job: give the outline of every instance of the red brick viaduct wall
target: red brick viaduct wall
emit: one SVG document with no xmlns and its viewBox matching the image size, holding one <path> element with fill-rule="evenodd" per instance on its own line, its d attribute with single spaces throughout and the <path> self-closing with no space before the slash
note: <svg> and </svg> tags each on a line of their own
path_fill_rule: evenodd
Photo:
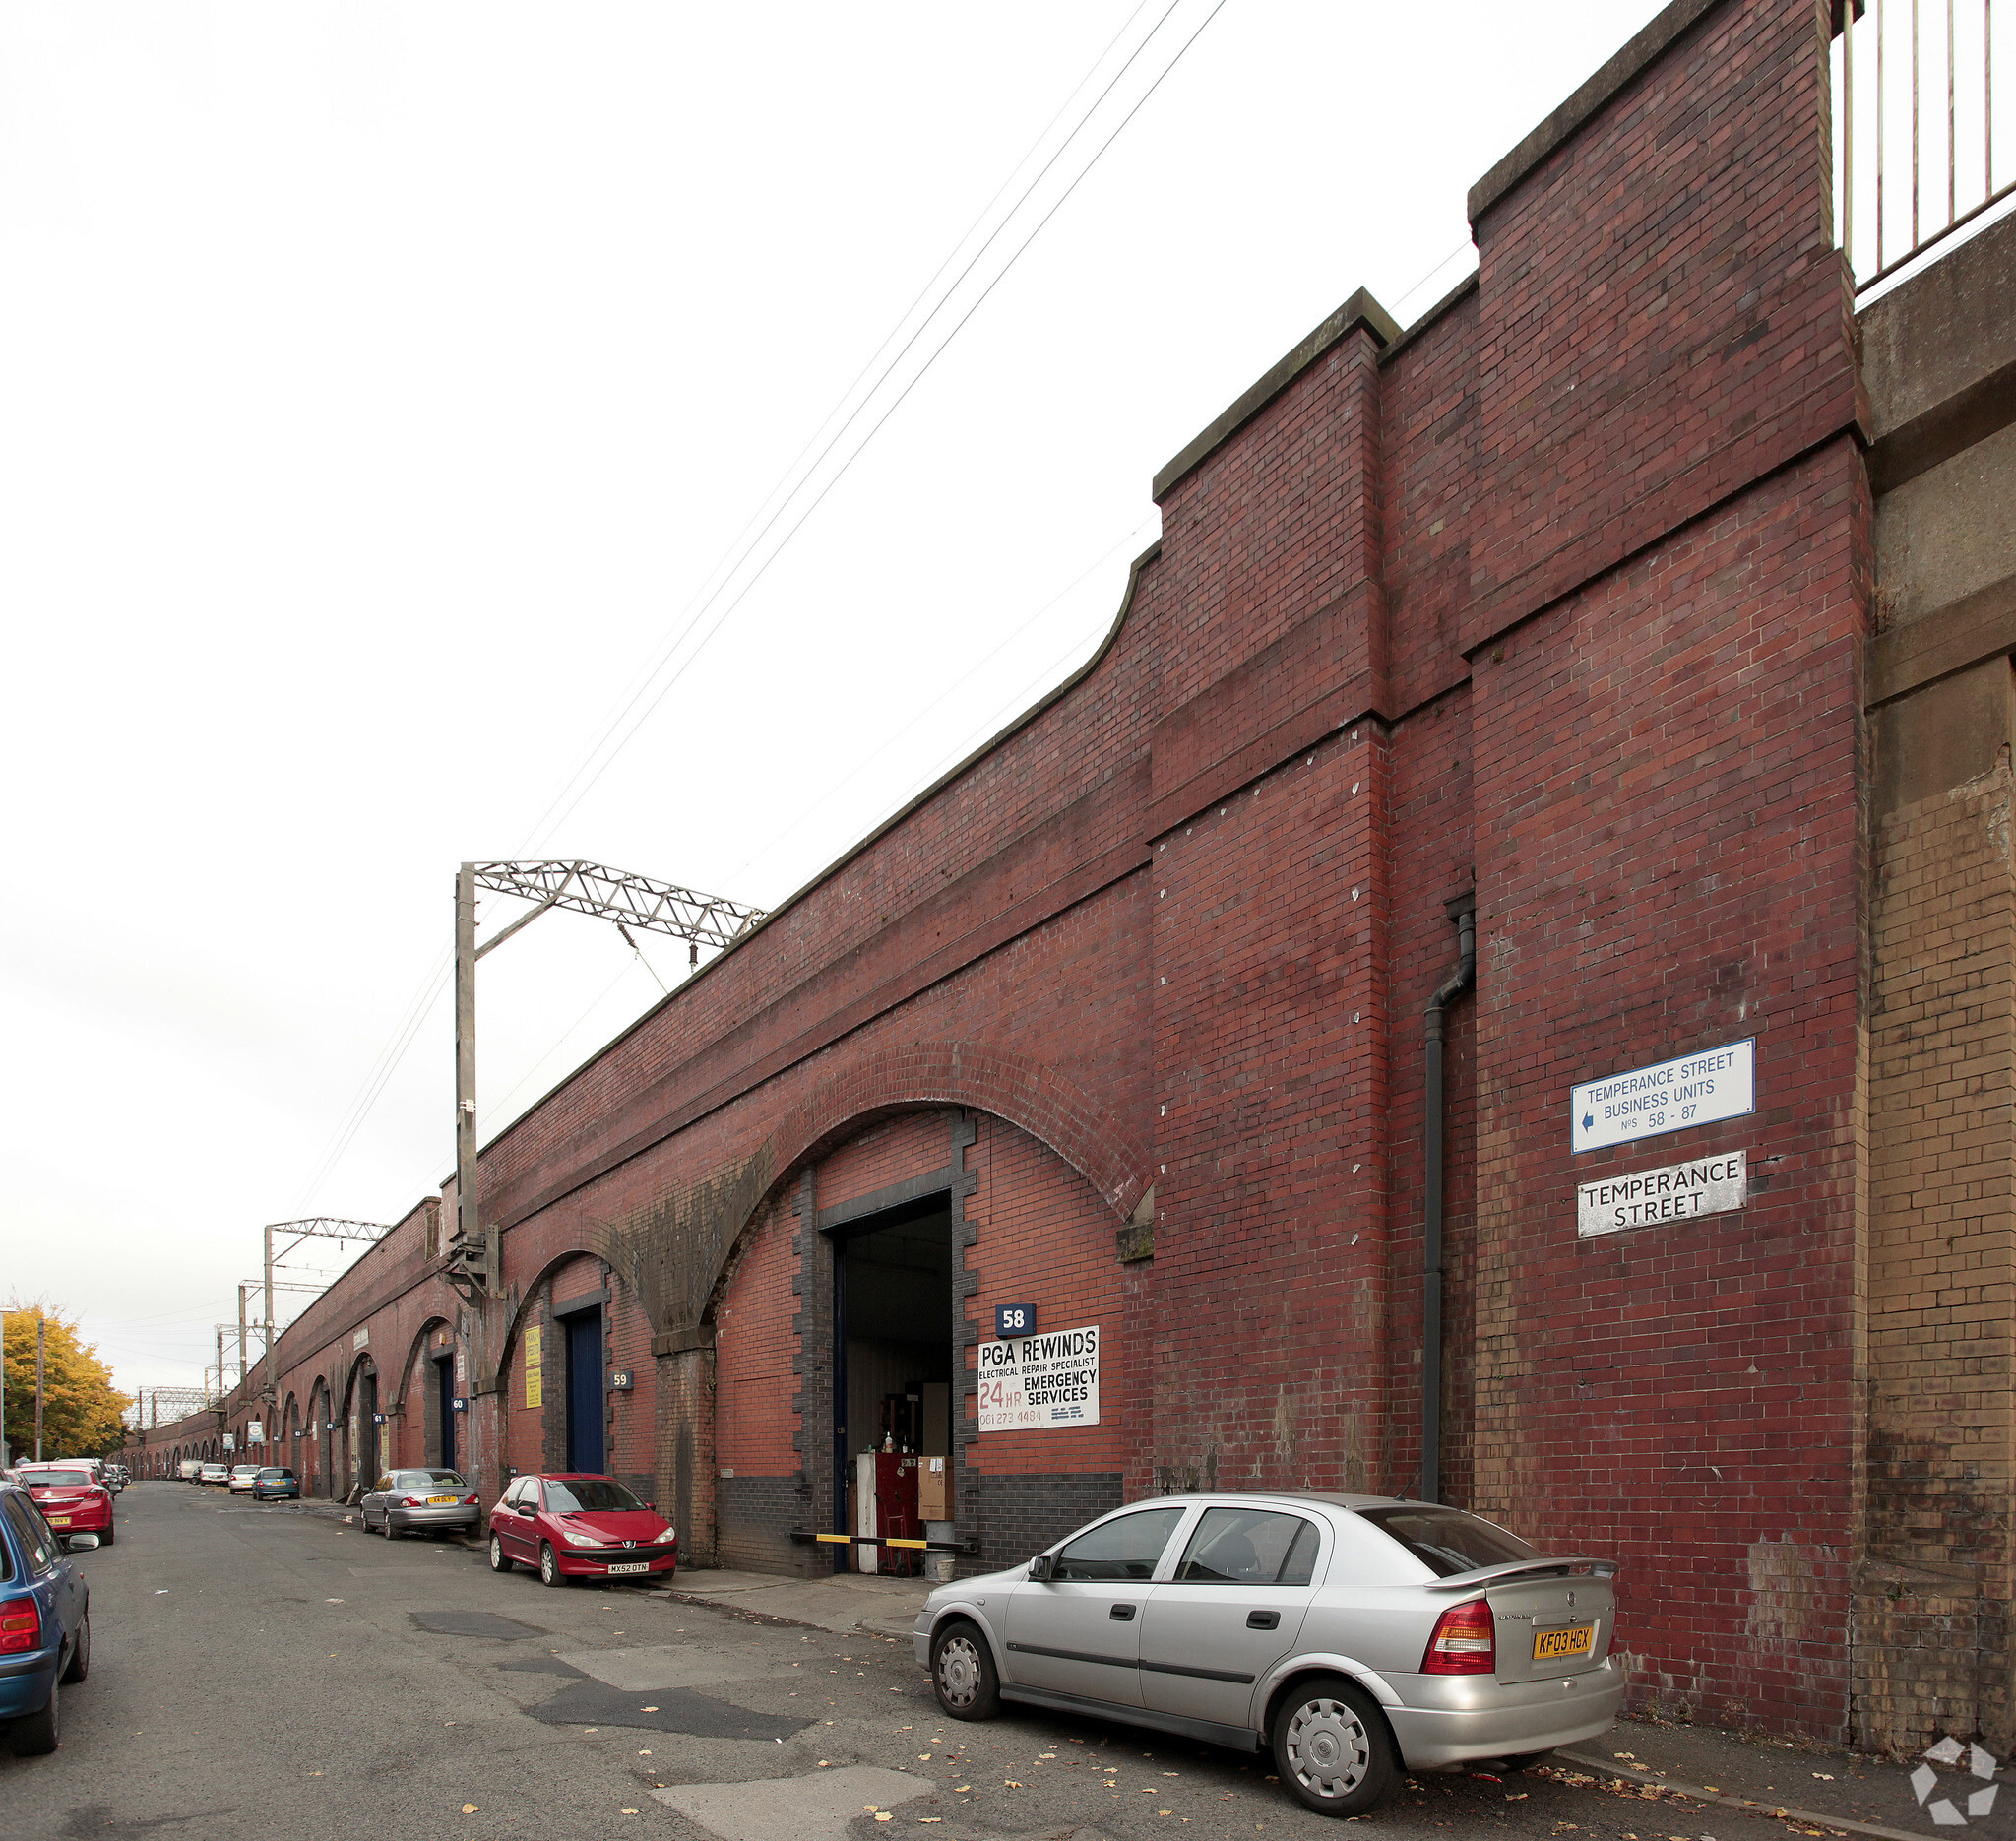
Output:
<svg viewBox="0 0 2016 1841">
<path fill-rule="evenodd" d="M 1832 238 L 1823 0 L 1679 0 L 1472 192 L 1479 275 L 1406 334 L 1356 294 L 1157 479 L 1164 537 L 1139 562 L 1111 637 L 1092 666 L 680 989 L 484 1150 L 482 1217 L 501 1244 L 502 1299 L 478 1311 L 448 1287 L 431 1201 L 281 1340 L 279 1424 L 315 1423 L 320 1485 L 346 1478 L 356 1364 L 368 1351 L 401 1459 L 430 1454 L 402 1373 L 423 1339 L 445 1328 L 469 1363 L 468 1462 L 484 1480 L 554 1459 L 553 1376 L 529 1408 L 523 1343 L 563 1293 L 606 1291 L 611 1362 L 639 1377 L 610 1407 L 611 1465 L 654 1489 L 695 1557 L 807 1566 L 788 1528 L 831 1511 L 830 1209 L 942 1175 L 953 1213 L 962 1360 L 1013 1293 L 1039 1300 L 1046 1327 L 1098 1321 L 1107 1347 L 1096 1428 L 981 1436 L 959 1400 L 959 1523 L 999 1562 L 1107 1502 L 1164 1489 L 1243 1485 L 1410 1492 L 1420 1464 L 1422 1008 L 1456 959 L 1447 904 L 1475 894 L 1478 983 L 1451 1018 L 1445 1493 L 1540 1540 L 1616 1554 L 1637 1692 L 1707 1717 L 1840 1738 L 1849 1717 L 1848 1591 L 1860 1527 L 1858 1274 L 1863 1089 L 1858 966 L 1865 932 L 1859 655 L 1868 616 L 1868 507 L 1849 286 Z M 1758 1112 L 1650 1147 L 1569 1156 L 1570 1084 L 1745 1037 L 1757 1040 Z M 1742 1213 L 1579 1240 L 1575 1182 L 1724 1148 L 1750 1150 L 1757 1195 Z"/>
</svg>

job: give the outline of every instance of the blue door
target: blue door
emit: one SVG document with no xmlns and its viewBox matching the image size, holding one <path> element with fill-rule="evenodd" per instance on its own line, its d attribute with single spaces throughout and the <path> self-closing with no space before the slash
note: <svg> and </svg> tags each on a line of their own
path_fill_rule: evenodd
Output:
<svg viewBox="0 0 2016 1841">
<path fill-rule="evenodd" d="M 568 1469 L 578 1472 L 598 1473 L 604 1470 L 604 1384 L 600 1309 L 597 1308 L 566 1318 L 568 1387 L 566 1407 Z"/>
<path fill-rule="evenodd" d="M 454 1393 L 455 1358 L 450 1356 L 436 1360 L 437 1383 L 437 1409 L 440 1428 L 440 1462 L 443 1468 L 453 1469 L 457 1468 L 456 1431 L 456 1415 L 453 1409 Z"/>
</svg>

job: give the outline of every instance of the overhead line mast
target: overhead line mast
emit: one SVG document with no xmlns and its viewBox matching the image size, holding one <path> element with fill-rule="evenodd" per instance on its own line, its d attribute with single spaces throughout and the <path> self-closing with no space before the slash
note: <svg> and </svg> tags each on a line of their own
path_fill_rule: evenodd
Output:
<svg viewBox="0 0 2016 1841">
<path fill-rule="evenodd" d="M 388 1226 L 346 1219 L 318 1217 L 267 1225 L 264 1230 L 264 1315 L 269 1328 L 266 1346 L 266 1376 L 261 1398 L 270 1405 L 278 1402 L 274 1356 L 280 1333 L 270 1327 L 275 1323 L 274 1293 L 278 1287 L 273 1275 L 275 1263 L 309 1238 L 326 1238 L 374 1243 L 392 1230 Z M 295 1237 L 276 1254 L 275 1236 L 289 1233 Z"/>
<path fill-rule="evenodd" d="M 450 1275 L 471 1299 L 495 1289 L 499 1271 L 478 1216 L 474 981 L 475 962 L 555 906 L 614 922 L 627 939 L 632 928 L 687 939 L 695 966 L 701 945 L 725 948 L 739 941 L 766 918 L 765 911 L 675 885 L 587 862 L 536 861 L 463 862 L 457 878 L 455 951 L 457 1211 L 451 1245 Z M 478 947 L 476 940 L 476 892 L 478 888 L 531 901 L 536 905 Z"/>
</svg>

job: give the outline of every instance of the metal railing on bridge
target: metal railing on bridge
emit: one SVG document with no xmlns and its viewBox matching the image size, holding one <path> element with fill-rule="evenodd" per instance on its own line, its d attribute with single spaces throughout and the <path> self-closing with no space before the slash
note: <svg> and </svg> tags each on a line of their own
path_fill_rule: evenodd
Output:
<svg viewBox="0 0 2016 1841">
<path fill-rule="evenodd" d="M 1833 51 L 1836 225 L 1859 292 L 1892 279 L 1957 232 L 2008 205 L 2016 191 L 2016 109 L 2009 73 L 2016 69 L 2016 0 L 1836 0 Z"/>
</svg>

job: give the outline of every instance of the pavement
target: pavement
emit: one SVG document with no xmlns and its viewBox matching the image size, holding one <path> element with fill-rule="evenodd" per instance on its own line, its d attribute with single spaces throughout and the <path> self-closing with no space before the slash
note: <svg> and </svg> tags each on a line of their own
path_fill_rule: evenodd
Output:
<svg viewBox="0 0 2016 1841">
<path fill-rule="evenodd" d="M 10 1841 L 191 1834 L 212 1841 L 374 1837 L 504 1841 L 638 1834 L 677 1841 L 850 1841 L 927 1825 L 955 1841 L 1128 1841 L 1191 1827 L 1199 1837 L 1336 1837 L 1335 1822 L 1301 1809 L 1272 1782 L 1266 1759 L 1097 1721 L 1015 1711 L 985 1724 L 944 1721 L 906 1634 L 925 1583 L 847 1574 L 828 1581 L 693 1570 L 666 1591 L 637 1584 L 550 1591 L 525 1572 L 493 1576 L 474 1544 L 371 1537 L 330 1505 L 256 1505 L 178 1483 L 134 1485 L 119 1500 L 119 1545 L 77 1557 L 92 1584 L 94 1645 L 91 1679 L 65 1693 L 63 1749 L 43 1760 L 0 1754 L 0 1832 Z M 1832 1833 L 1915 1841 L 1955 1830 L 1931 1819 L 1904 1766 L 1695 1728 L 1635 1721 L 1521 1776 L 1423 1774 L 1367 1825 L 1408 1841 L 1450 1841 L 1461 1829 L 1540 1841 L 1762 1841 Z M 1961 1809 L 1982 1786 L 1961 1760 L 1922 1801 Z M 1990 1841 L 2009 1841 L 2012 1810 L 1958 1825 Z"/>
</svg>

